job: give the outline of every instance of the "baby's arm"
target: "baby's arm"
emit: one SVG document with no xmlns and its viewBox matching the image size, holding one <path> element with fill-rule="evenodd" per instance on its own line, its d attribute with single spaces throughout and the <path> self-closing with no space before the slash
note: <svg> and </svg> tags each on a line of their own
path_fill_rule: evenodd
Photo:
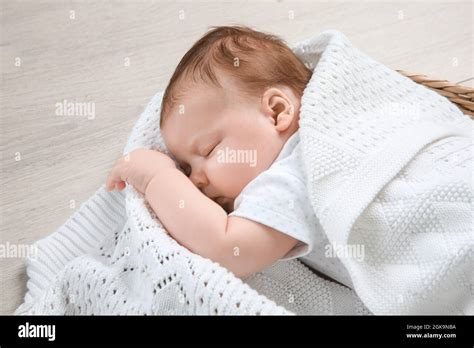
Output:
<svg viewBox="0 0 474 348">
<path fill-rule="evenodd" d="M 231 271 L 239 277 L 244 278 L 269 266 L 282 257 L 296 245 L 297 240 L 285 234 L 248 219 L 231 216 L 229 217 L 223 208 L 199 191 L 189 179 L 180 171 L 176 167 L 173 161 L 167 156 L 157 151 L 145 149 L 138 149 L 119 159 L 109 174 L 106 183 L 106 188 L 110 190 L 117 188 L 121 191 L 125 186 L 125 181 L 132 185 L 136 190 L 143 194 L 168 232 L 181 244 L 193 252 L 217 262 Z"/>
<path fill-rule="evenodd" d="M 176 168 L 166 168 L 157 172 L 146 188 L 145 197 L 166 229 L 177 241 L 193 252 L 217 262 L 231 271 L 237 276 L 243 278 L 261 270 L 277 261 L 295 246 L 298 241 L 290 236 L 258 223 L 244 218 L 228 216 L 224 209 L 212 200 L 200 192 L 186 176 Z"/>
</svg>

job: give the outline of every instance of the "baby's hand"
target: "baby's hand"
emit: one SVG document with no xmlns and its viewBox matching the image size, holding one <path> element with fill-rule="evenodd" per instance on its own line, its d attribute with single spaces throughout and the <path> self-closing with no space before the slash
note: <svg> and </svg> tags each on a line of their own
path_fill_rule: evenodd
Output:
<svg viewBox="0 0 474 348">
<path fill-rule="evenodd" d="M 141 148 L 139 148 L 122 157 L 117 161 L 107 177 L 106 184 L 106 190 L 110 191 L 116 188 L 120 191 L 125 188 L 126 183 L 133 186 L 138 191 L 144 195 L 148 184 L 158 171 L 165 168 L 176 168 L 174 161 L 168 156 L 156 150 L 152 150 Z"/>
</svg>

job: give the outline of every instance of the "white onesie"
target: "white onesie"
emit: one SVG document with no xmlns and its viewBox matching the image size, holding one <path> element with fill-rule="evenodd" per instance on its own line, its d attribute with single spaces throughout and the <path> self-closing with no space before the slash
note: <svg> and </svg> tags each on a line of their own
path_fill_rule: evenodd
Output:
<svg viewBox="0 0 474 348">
<path fill-rule="evenodd" d="M 352 288 L 352 283 L 346 269 L 338 258 L 331 253 L 329 258 L 325 256 L 329 242 L 314 212 L 308 196 L 306 184 L 306 177 L 303 167 L 299 134 L 298 130 L 286 142 L 279 155 L 270 167 L 245 186 L 234 202 L 234 211 L 228 215 L 243 217 L 255 221 L 298 239 L 299 243 L 283 257 L 279 261 L 288 260 L 299 257 L 308 266 Z"/>
</svg>

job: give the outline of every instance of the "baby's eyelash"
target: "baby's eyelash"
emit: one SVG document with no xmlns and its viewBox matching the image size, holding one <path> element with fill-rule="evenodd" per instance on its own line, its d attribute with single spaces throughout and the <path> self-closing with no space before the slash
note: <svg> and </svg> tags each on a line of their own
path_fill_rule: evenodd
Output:
<svg viewBox="0 0 474 348">
<path fill-rule="evenodd" d="M 181 164 L 180 166 L 184 174 L 189 177 L 191 175 L 192 169 L 188 164 Z M 208 157 L 214 150 L 218 145 L 219 143 L 218 141 L 216 144 L 211 147 L 209 151 L 206 152 L 208 153 L 202 156 L 204 157 Z"/>
<path fill-rule="evenodd" d="M 205 156 L 205 157 L 209 156 L 212 152 L 217 146 L 217 144 L 215 144 L 208 152 Z"/>
</svg>

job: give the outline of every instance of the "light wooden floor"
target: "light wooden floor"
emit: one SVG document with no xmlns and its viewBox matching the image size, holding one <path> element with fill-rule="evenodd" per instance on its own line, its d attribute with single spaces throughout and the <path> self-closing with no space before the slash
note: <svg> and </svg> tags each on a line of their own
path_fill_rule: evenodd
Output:
<svg viewBox="0 0 474 348">
<path fill-rule="evenodd" d="M 1 0 L 1 193 L 0 198 L 1 217 L 0 244 L 27 245 L 53 232 L 102 184 L 115 159 L 120 155 L 128 134 L 147 101 L 155 92 L 164 88 L 177 62 L 191 44 L 203 34 L 210 25 L 243 24 L 280 35 L 290 44 L 329 28 L 343 31 L 356 46 L 393 69 L 406 69 L 473 85 L 473 5 L 472 1 L 456 2 L 342 2 L 292 1 L 172 2 L 140 0 L 128 1 L 32 1 Z M 0 261 L 0 313 L 9 314 L 20 304 L 25 292 L 26 277 L 23 258 L 3 257 Z M 95 118 L 55 115 L 56 105 L 64 100 L 75 102 L 92 102 L 95 106 Z"/>
</svg>

